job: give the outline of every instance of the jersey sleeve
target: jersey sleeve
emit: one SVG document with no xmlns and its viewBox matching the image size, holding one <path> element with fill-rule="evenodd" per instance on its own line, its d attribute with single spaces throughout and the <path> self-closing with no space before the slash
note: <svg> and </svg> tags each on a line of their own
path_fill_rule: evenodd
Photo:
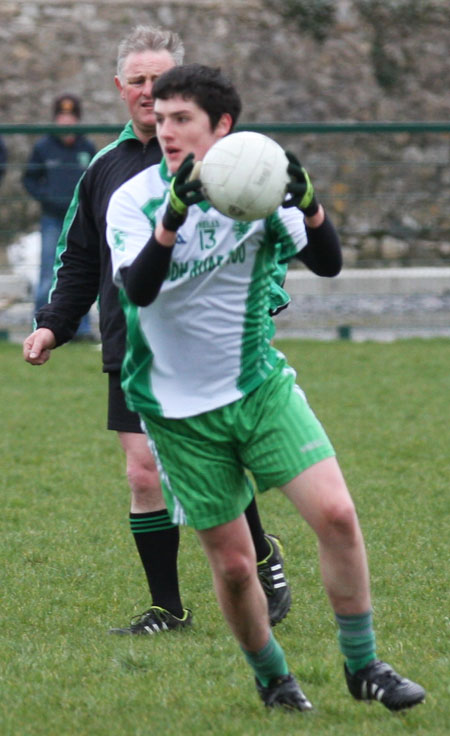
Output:
<svg viewBox="0 0 450 736">
<path fill-rule="evenodd" d="M 277 257 L 277 261 L 282 263 L 294 257 L 303 250 L 307 244 L 308 240 L 304 221 L 304 217 L 301 211 L 294 207 L 290 208 L 279 207 L 273 215 L 269 218 L 272 231 L 272 238 L 276 245 Z"/>
<path fill-rule="evenodd" d="M 119 287 L 123 287 L 120 270 L 131 265 L 136 257 L 151 237 L 153 230 L 150 220 L 144 213 L 130 191 L 126 187 L 122 187 L 113 194 L 108 207 L 106 219 L 107 223 L 106 230 L 107 241 L 110 248 L 114 283 Z"/>
</svg>

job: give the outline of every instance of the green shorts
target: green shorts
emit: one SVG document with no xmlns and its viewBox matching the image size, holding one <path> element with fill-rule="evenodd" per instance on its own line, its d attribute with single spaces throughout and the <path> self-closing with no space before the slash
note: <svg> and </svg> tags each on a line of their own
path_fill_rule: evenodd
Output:
<svg viewBox="0 0 450 736">
<path fill-rule="evenodd" d="M 318 461 L 336 454 L 322 426 L 309 406 L 303 392 L 295 383 L 295 373 L 286 363 L 284 359 L 280 359 L 271 375 L 254 391 L 229 405 L 193 417 L 173 419 L 150 415 L 141 415 L 158 467 L 165 500 L 173 522 L 179 524 L 187 524 L 197 529 L 206 529 L 235 519 L 246 509 L 253 496 L 253 490 L 244 469 L 251 471 L 259 491 L 281 486 Z"/>
</svg>

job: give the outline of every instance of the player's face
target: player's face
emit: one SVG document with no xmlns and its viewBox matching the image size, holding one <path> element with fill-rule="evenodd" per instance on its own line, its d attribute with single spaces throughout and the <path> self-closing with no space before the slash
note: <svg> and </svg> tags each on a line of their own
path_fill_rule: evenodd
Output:
<svg viewBox="0 0 450 736">
<path fill-rule="evenodd" d="M 206 112 L 192 100 L 187 100 L 180 96 L 175 96 L 167 100 L 159 99 L 155 100 L 156 133 L 170 172 L 175 173 L 186 156 L 192 152 L 196 161 L 201 161 L 208 150 L 218 139 L 223 137 L 229 132 L 231 125 L 231 116 L 227 113 L 223 115 L 216 128 L 212 130 L 209 118 Z"/>
<path fill-rule="evenodd" d="M 135 133 L 141 141 L 146 142 L 155 134 L 155 120 L 152 93 L 153 84 L 159 76 L 175 65 L 173 57 L 167 50 L 157 51 L 148 50 L 141 52 L 132 52 L 125 60 L 121 79 L 115 76 L 115 83 L 120 92 L 120 96 L 125 102 L 132 120 Z"/>
</svg>

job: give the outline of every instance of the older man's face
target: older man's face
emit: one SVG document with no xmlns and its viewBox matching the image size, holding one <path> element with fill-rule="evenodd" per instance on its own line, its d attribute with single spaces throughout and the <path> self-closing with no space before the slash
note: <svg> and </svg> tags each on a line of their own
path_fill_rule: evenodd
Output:
<svg viewBox="0 0 450 736">
<path fill-rule="evenodd" d="M 115 76 L 115 83 L 120 92 L 121 97 L 127 105 L 133 124 L 134 131 L 140 140 L 146 141 L 155 134 L 155 120 L 152 93 L 153 84 L 159 76 L 175 65 L 173 57 L 167 50 L 157 51 L 148 50 L 143 52 L 132 52 L 125 60 L 121 79 Z"/>
</svg>

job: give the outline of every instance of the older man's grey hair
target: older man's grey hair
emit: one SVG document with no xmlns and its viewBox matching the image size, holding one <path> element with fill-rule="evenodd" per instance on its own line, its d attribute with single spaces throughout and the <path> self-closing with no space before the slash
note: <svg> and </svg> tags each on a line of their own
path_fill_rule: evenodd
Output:
<svg viewBox="0 0 450 736">
<path fill-rule="evenodd" d="M 166 50 L 171 54 L 176 65 L 182 65 L 184 58 L 184 45 L 177 33 L 157 27 L 142 25 L 138 25 L 119 43 L 117 59 L 117 75 L 123 83 L 123 69 L 126 58 L 132 53 L 139 53 L 147 51 L 153 51 L 158 52 Z"/>
</svg>

